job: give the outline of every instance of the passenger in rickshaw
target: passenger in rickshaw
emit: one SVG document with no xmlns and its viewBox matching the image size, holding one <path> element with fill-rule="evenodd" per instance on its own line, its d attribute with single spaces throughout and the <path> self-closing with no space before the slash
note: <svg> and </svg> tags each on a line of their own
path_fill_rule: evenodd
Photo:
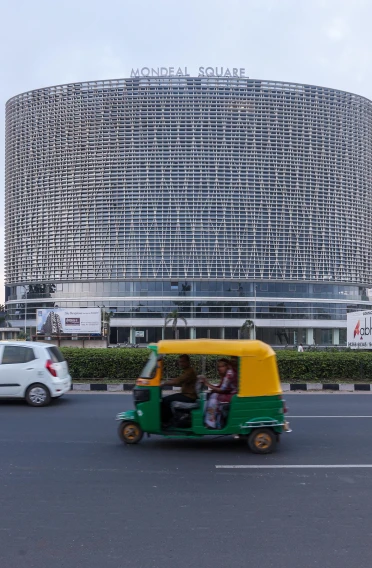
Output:
<svg viewBox="0 0 372 568">
<path fill-rule="evenodd" d="M 230 402 L 233 395 L 237 393 L 238 384 L 237 377 L 237 358 L 235 357 L 230 361 L 225 358 L 220 358 L 217 363 L 217 369 L 221 380 L 217 386 L 210 383 L 204 380 L 204 384 L 209 388 L 210 388 L 212 393 L 206 402 L 204 420 L 206 426 L 210 428 L 217 429 L 224 427 L 224 422 L 225 418 L 223 408 Z"/>
<path fill-rule="evenodd" d="M 163 425 L 168 425 L 172 418 L 172 411 L 171 406 L 172 402 L 194 402 L 197 398 L 196 386 L 197 380 L 197 376 L 195 371 L 191 366 L 189 355 L 181 355 L 179 358 L 179 365 L 183 371 L 179 377 L 163 383 L 163 387 L 170 386 L 177 386 L 181 387 L 181 393 L 177 393 L 163 397 L 161 412 Z"/>
</svg>

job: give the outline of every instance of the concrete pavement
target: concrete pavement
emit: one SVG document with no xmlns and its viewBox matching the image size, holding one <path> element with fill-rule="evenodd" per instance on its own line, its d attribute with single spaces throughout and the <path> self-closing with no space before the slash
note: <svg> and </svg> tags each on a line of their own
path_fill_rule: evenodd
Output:
<svg viewBox="0 0 372 568">
<path fill-rule="evenodd" d="M 138 568 L 187 568 L 194 566 L 217 568 L 243 567 L 278 568 L 367 568 L 371 565 L 370 524 L 372 469 L 217 469 L 216 465 L 355 465 L 372 464 L 372 399 L 365 395 L 286 395 L 294 433 L 284 436 L 277 452 L 268 456 L 257 456 L 250 453 L 242 442 L 226 438 L 174 441 L 156 437 L 146 438 L 137 446 L 123 446 L 117 438 L 115 413 L 132 406 L 131 396 L 71 394 L 43 409 L 30 408 L 21 402 L 0 402 L 0 568 L 89 568 L 123 567 Z"/>
</svg>

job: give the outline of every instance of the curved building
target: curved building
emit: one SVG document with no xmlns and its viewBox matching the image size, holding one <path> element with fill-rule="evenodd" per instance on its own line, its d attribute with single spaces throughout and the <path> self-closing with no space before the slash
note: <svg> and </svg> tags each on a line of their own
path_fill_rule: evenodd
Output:
<svg viewBox="0 0 372 568">
<path fill-rule="evenodd" d="M 366 291 L 372 284 L 372 238 L 369 231 L 372 208 L 372 102 L 360 96 L 323 87 L 238 78 L 138 77 L 129 79 L 89 82 L 51 87 L 21 94 L 8 101 L 6 109 L 6 270 L 7 304 L 10 320 L 17 324 L 26 317 L 28 328 L 35 325 L 34 314 L 37 307 L 80 307 L 103 306 L 113 312 L 111 341 L 155 341 L 163 335 L 164 316 L 175 309 L 186 317 L 189 326 L 179 332 L 190 337 L 235 337 L 245 319 L 255 320 L 257 336 L 273 344 L 301 342 L 327 344 L 345 342 L 347 310 L 371 308 Z"/>
</svg>

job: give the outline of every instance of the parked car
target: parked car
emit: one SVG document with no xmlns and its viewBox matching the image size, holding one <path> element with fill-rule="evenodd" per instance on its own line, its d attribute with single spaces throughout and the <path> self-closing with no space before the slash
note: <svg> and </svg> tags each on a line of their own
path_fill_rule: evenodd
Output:
<svg viewBox="0 0 372 568">
<path fill-rule="evenodd" d="M 0 398 L 24 398 L 32 406 L 45 406 L 49 404 L 52 398 L 61 396 L 71 389 L 71 379 L 67 363 L 58 347 L 46 343 L 25 341 L 0 341 Z"/>
</svg>

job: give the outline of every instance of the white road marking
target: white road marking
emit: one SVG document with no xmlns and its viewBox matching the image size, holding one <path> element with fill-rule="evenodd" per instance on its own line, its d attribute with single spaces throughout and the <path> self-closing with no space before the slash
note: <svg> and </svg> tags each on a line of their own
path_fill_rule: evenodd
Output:
<svg viewBox="0 0 372 568">
<path fill-rule="evenodd" d="M 288 419 L 297 418 L 372 418 L 372 415 L 287 415 Z"/>
<path fill-rule="evenodd" d="M 218 469 L 315 469 L 337 469 L 341 468 L 345 469 L 362 468 L 372 468 L 372 464 L 333 464 L 328 465 L 324 464 L 318 464 L 306 465 L 302 464 L 290 465 L 266 465 L 262 464 L 260 465 L 216 465 L 215 467 Z"/>
</svg>

